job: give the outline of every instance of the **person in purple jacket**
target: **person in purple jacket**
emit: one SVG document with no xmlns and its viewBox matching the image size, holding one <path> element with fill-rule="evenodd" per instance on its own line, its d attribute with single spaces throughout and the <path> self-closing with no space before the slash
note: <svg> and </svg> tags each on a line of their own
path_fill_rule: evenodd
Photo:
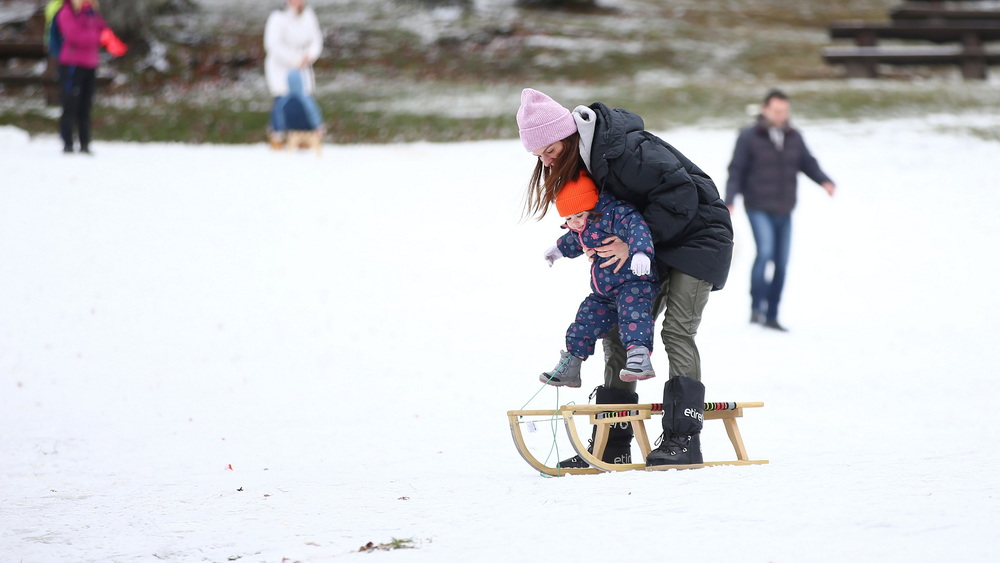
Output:
<svg viewBox="0 0 1000 563">
<path fill-rule="evenodd" d="M 596 342 L 616 327 L 627 352 L 627 361 L 618 378 L 627 383 L 655 377 L 649 356 L 653 346 L 653 303 L 658 290 L 656 275 L 651 268 L 653 245 L 649 228 L 636 208 L 626 202 L 614 199 L 609 193 L 599 194 L 596 185 L 585 171 L 576 178 L 565 183 L 554 203 L 568 230 L 544 255 L 550 266 L 560 257 L 574 258 L 585 254 L 591 258 L 591 292 L 580 305 L 575 321 L 566 332 L 566 346 L 556 367 L 540 376 L 542 382 L 552 386 L 581 387 L 580 367 L 583 361 L 594 353 Z M 628 267 L 618 271 L 600 266 L 593 249 L 605 245 L 608 237 L 617 237 L 628 244 L 630 258 Z"/>
<path fill-rule="evenodd" d="M 60 123 L 60 132 L 64 145 L 64 153 L 74 152 L 74 131 L 78 134 L 81 153 L 90 154 L 91 126 L 91 110 L 95 85 L 96 70 L 99 63 L 99 50 L 102 45 L 102 35 L 106 43 L 108 35 L 105 31 L 109 29 L 101 15 L 94 0 L 72 0 L 62 7 L 55 17 L 55 22 L 62 37 L 62 46 L 58 56 L 60 96 L 62 108 Z"/>
</svg>

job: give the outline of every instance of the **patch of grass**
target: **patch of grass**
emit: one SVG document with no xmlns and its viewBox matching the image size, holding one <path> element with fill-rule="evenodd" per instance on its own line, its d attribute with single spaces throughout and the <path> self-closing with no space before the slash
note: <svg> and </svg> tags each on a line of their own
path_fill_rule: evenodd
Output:
<svg viewBox="0 0 1000 563">
<path fill-rule="evenodd" d="M 825 30 L 830 21 L 844 19 L 886 20 L 897 0 L 838 0 L 796 3 L 785 0 L 639 0 L 606 3 L 616 9 L 582 12 L 506 9 L 464 12 L 459 18 L 437 20 L 417 3 L 373 3 L 367 0 L 343 0 L 318 12 L 327 34 L 325 55 L 317 64 L 319 99 L 328 131 L 327 142 L 354 143 L 469 140 L 518 137 L 514 118 L 521 87 L 538 87 L 569 107 L 598 100 L 642 114 L 649 129 L 660 130 L 679 125 L 744 123 L 747 104 L 756 104 L 767 89 L 779 86 L 792 95 L 796 117 L 858 119 L 968 111 L 997 112 L 998 94 L 986 83 L 961 81 L 955 69 L 893 67 L 881 81 L 845 81 L 842 68 L 827 66 L 821 59 L 821 48 L 832 43 Z M 93 133 L 100 140 L 250 143 L 263 142 L 271 100 L 263 84 L 261 39 L 235 21 L 204 35 L 211 44 L 169 46 L 170 72 L 129 71 L 127 58 L 113 63 L 129 78 L 111 90 L 97 92 Z M 39 108 L 36 91 L 5 93 L 0 108 L 0 124 L 11 124 L 34 133 L 55 133 L 58 110 Z M 993 139 L 989 128 L 969 133 Z"/>
<path fill-rule="evenodd" d="M 986 140 L 993 141 L 1000 141 L 1000 126 L 993 126 L 995 127 L 983 128 L 969 128 L 969 133 L 976 137 Z"/>
<path fill-rule="evenodd" d="M 1000 142 L 1000 126 L 984 127 L 952 127 L 940 126 L 935 128 L 942 133 L 949 133 L 961 135 L 970 135 L 977 138 L 988 141 L 995 141 Z"/>
<path fill-rule="evenodd" d="M 359 552 L 389 551 L 399 549 L 414 549 L 417 547 L 413 539 L 402 539 L 392 538 L 389 542 L 378 544 L 374 544 L 373 542 L 369 542 L 359 548 Z"/>
<path fill-rule="evenodd" d="M 269 115 L 266 109 L 256 109 L 244 104 L 201 104 L 183 102 L 126 108 L 96 106 L 92 115 L 94 140 L 137 142 L 258 143 L 265 141 Z M 323 103 L 327 130 L 326 141 L 337 143 L 379 143 L 424 141 L 454 142 L 493 138 L 512 138 L 517 136 L 516 124 L 511 116 L 492 116 L 463 118 L 429 114 L 418 114 L 381 111 L 356 111 L 348 101 Z M 0 125 L 11 125 L 35 134 L 57 134 L 59 118 L 40 110 L 11 112 L 0 110 Z"/>
<path fill-rule="evenodd" d="M 37 110 L 30 110 L 26 111 L 0 111 L 0 126 L 13 126 L 26 131 L 32 134 L 46 133 L 50 133 L 54 134 L 58 132 L 58 121 L 50 116 L 43 113 Z"/>
<path fill-rule="evenodd" d="M 264 140 L 268 115 L 263 112 L 216 106 L 198 106 L 185 103 L 158 106 L 152 109 L 144 107 L 112 110 L 108 107 L 94 113 L 95 134 L 100 138 L 136 142 L 168 142 L 182 139 L 186 142 L 199 143 L 237 143 L 260 142 Z"/>
<path fill-rule="evenodd" d="M 876 87 L 851 88 L 849 83 L 838 88 L 827 88 L 805 89 L 794 94 L 795 111 L 815 118 L 831 118 L 854 119 L 920 116 L 932 113 L 955 113 L 979 111 L 991 111 L 997 95 L 985 85 L 969 85 L 957 88 L 947 84 L 931 84 L 921 87 L 905 84 L 890 83 Z"/>
<path fill-rule="evenodd" d="M 640 85 L 625 79 L 620 87 L 594 87 L 582 82 L 552 84 L 528 82 L 523 85 L 541 88 L 569 107 L 601 101 L 613 107 L 624 107 L 644 117 L 647 129 L 658 130 L 697 124 L 729 126 L 747 121 L 746 106 L 758 103 L 768 87 L 782 87 L 792 98 L 796 118 L 861 120 L 897 117 L 918 117 L 933 113 L 995 112 L 997 94 L 987 85 L 967 85 L 932 82 L 918 86 L 904 82 L 777 81 L 765 82 L 750 79 L 742 81 L 695 81 L 672 85 Z M 440 85 L 405 84 L 367 99 L 355 91 L 322 94 L 320 101 L 327 128 L 327 143 L 447 142 L 518 138 L 514 116 L 517 104 L 517 88 L 504 88 L 492 93 L 487 85 L 478 90 L 465 84 Z M 180 102 L 165 104 L 138 104 L 133 107 L 120 108 L 98 105 L 93 114 L 95 139 L 141 142 L 259 143 L 265 140 L 269 101 L 216 101 L 210 103 Z M 22 110 L 0 109 L 0 125 L 12 125 L 33 133 L 56 134 L 58 110 L 37 108 Z M 422 99 L 444 96 L 460 106 L 471 97 L 494 98 L 493 107 L 479 115 L 456 117 L 434 110 L 412 111 L 423 104 Z M 983 139 L 997 139 L 997 130 L 988 127 L 967 131 Z M 395 104 L 407 91 L 410 98 L 406 104 Z"/>
<path fill-rule="evenodd" d="M 340 114 L 328 121 L 328 136 L 333 142 L 352 143 L 375 143 L 420 141 L 453 142 L 500 138 L 512 138 L 517 136 L 516 122 L 510 117 L 454 118 L 437 115 L 421 115 L 380 112 L 357 112 L 350 114 Z"/>
</svg>

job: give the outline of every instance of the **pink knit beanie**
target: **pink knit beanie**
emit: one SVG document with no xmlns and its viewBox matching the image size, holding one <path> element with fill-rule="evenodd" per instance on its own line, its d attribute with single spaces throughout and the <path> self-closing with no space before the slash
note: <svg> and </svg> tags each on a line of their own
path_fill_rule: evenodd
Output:
<svg viewBox="0 0 1000 563">
<path fill-rule="evenodd" d="M 577 131 L 577 125 L 569 110 L 565 108 L 543 93 L 526 87 L 522 92 L 521 99 L 521 104 L 516 116 L 521 140 L 527 151 L 533 151 L 566 138 Z"/>
</svg>

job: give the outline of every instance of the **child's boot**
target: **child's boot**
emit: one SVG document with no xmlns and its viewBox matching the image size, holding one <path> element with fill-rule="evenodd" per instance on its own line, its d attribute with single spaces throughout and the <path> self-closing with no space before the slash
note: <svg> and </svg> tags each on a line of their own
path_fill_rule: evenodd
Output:
<svg viewBox="0 0 1000 563">
<path fill-rule="evenodd" d="M 546 372 L 539 376 L 539 380 L 544 383 L 554 386 L 565 386 L 578 389 L 581 385 L 581 377 L 580 372 L 583 359 L 576 357 L 565 351 L 561 351 L 559 363 L 550 372 Z"/>
<path fill-rule="evenodd" d="M 649 350 L 643 346 L 634 346 L 627 351 L 627 358 L 625 367 L 620 371 L 619 378 L 623 381 L 630 382 L 649 379 L 655 377 L 655 373 L 651 364 Z"/>
</svg>

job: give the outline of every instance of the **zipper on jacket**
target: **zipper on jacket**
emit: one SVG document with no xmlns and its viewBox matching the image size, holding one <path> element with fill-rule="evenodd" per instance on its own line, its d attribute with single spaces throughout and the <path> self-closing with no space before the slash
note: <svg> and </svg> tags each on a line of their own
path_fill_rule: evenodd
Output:
<svg viewBox="0 0 1000 563">
<path fill-rule="evenodd" d="M 591 269 L 591 273 L 592 287 L 595 293 L 602 295 L 605 295 L 600 289 L 597 281 L 595 268 L 598 267 L 597 263 L 599 258 L 592 260 Z M 584 244 L 583 234 L 587 227 L 577 233 L 581 246 L 584 250 L 584 255 L 587 248 L 590 248 Z"/>
</svg>

